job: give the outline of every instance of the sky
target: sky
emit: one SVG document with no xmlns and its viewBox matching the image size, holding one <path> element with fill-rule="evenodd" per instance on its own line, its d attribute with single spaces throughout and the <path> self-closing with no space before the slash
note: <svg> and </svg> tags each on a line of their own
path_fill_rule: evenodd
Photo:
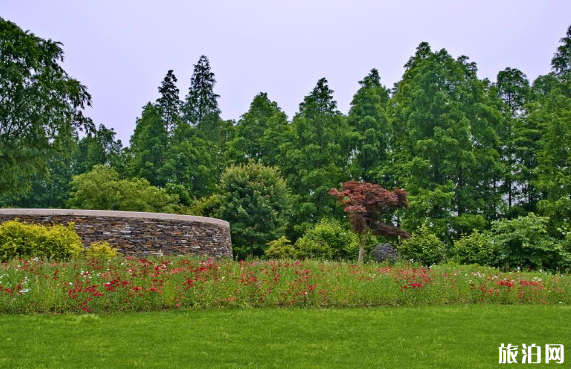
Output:
<svg viewBox="0 0 571 369">
<path fill-rule="evenodd" d="M 94 122 L 116 130 L 118 138 L 127 144 L 144 105 L 158 98 L 158 87 L 169 69 L 174 69 L 182 99 L 187 94 L 194 65 L 203 54 L 208 57 L 217 81 L 215 88 L 224 119 L 237 119 L 247 111 L 254 95 L 264 91 L 291 117 L 297 112 L 299 104 L 320 78 L 326 77 L 342 112 L 347 113 L 353 95 L 359 87 L 358 82 L 373 68 L 378 68 L 383 84 L 390 87 L 402 77 L 405 64 L 420 42 L 427 41 L 434 51 L 445 47 L 454 58 L 464 54 L 477 63 L 480 77 L 494 81 L 498 72 L 508 67 L 521 69 L 531 80 L 550 71 L 550 61 L 571 22 L 571 0 L 481 0 L 475 1 L 453 0 L 345 0 L 163 0 L 159 1 L 131 0 L 0 0 L 0 16 L 41 37 L 61 42 L 65 53 L 64 70 L 87 86 L 93 105 L 87 112 Z"/>
</svg>

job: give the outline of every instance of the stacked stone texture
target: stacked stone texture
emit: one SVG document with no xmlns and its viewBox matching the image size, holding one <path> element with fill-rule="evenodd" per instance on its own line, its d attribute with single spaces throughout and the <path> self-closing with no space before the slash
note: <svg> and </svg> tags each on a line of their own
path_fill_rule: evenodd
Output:
<svg viewBox="0 0 571 369">
<path fill-rule="evenodd" d="M 142 256 L 151 255 L 189 255 L 219 257 L 232 257 L 232 249 L 229 223 L 218 219 L 201 217 L 164 214 L 127 212 L 75 210 L 53 209 L 0 209 L 0 223 L 17 218 L 21 222 L 49 225 L 74 223 L 76 231 L 86 247 L 95 242 L 106 241 L 112 246 L 117 248 L 122 254 Z"/>
</svg>

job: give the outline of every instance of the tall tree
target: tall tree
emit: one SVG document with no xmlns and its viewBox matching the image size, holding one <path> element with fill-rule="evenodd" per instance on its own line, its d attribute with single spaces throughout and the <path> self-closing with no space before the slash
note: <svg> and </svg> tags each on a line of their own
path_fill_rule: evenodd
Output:
<svg viewBox="0 0 571 369">
<path fill-rule="evenodd" d="M 191 197 L 203 197 L 211 195 L 214 191 L 220 175 L 220 169 L 216 160 L 217 154 L 211 142 L 205 140 L 197 134 L 196 130 L 188 125 L 184 124 L 178 126 L 170 140 L 169 145 L 166 151 L 164 165 L 160 170 L 160 176 L 167 179 L 168 185 L 181 185 Z"/>
<path fill-rule="evenodd" d="M 191 79 L 191 83 L 188 94 L 186 98 L 184 106 L 185 116 L 188 123 L 195 126 L 200 126 L 204 121 L 207 116 L 212 114 L 218 116 L 220 112 L 217 100 L 220 96 L 214 93 L 214 87 L 216 83 L 214 74 L 211 70 L 208 58 L 202 54 L 197 64 L 194 65 L 194 71 Z"/>
<path fill-rule="evenodd" d="M 235 137 L 229 144 L 229 151 L 228 155 L 231 162 L 238 163 L 246 163 L 250 160 L 254 160 L 270 166 L 276 165 L 276 157 L 285 132 L 286 132 L 288 127 L 287 116 L 279 107 L 276 102 L 272 101 L 268 98 L 267 93 L 258 93 L 254 98 L 247 113 L 243 114 L 236 127 Z"/>
<path fill-rule="evenodd" d="M 176 85 L 177 79 L 174 74 L 173 70 L 169 70 L 158 89 L 161 95 L 157 101 L 157 105 L 161 116 L 166 125 L 168 132 L 172 134 L 178 123 L 180 118 L 181 101 L 179 95 L 179 90 Z"/>
<path fill-rule="evenodd" d="M 131 145 L 129 149 L 128 167 L 127 170 L 130 176 L 144 178 L 148 180 L 152 185 L 161 187 L 166 184 L 166 179 L 161 174 L 161 169 L 165 162 L 165 157 L 168 144 L 168 133 L 166 125 L 161 116 L 158 107 L 148 102 L 144 107 L 141 117 L 137 121 L 136 127 L 131 139 Z"/>
<path fill-rule="evenodd" d="M 352 177 L 361 179 L 366 182 L 387 182 L 387 178 L 389 126 L 385 110 L 389 100 L 389 92 L 380 82 L 380 77 L 376 69 L 372 69 L 370 73 L 359 83 L 361 87 L 353 97 L 348 117 L 349 124 L 356 132 L 352 145 L 355 157 L 352 161 Z"/>
<path fill-rule="evenodd" d="M 92 167 L 97 164 L 108 165 L 114 168 L 122 167 L 122 142 L 115 139 L 116 132 L 112 128 L 108 129 L 101 123 L 96 131 L 88 134 L 79 141 L 78 146 L 78 152 L 74 157 L 74 170 L 75 174 L 80 174 L 91 170 Z"/>
<path fill-rule="evenodd" d="M 59 42 L 43 39 L 23 30 L 15 24 L 0 17 L 0 194 L 25 191 L 29 186 L 31 177 L 36 174 L 43 175 L 47 174 L 47 158 L 51 157 L 54 151 L 64 152 L 77 130 L 83 129 L 90 130 L 94 128 L 93 123 L 83 113 L 85 107 L 90 105 L 91 97 L 84 86 L 78 81 L 70 77 L 61 66 L 64 54 Z"/>
<path fill-rule="evenodd" d="M 280 154 L 278 158 L 278 166 L 295 196 L 293 236 L 297 236 L 314 223 L 325 216 L 332 215 L 338 212 L 328 193 L 329 189 L 348 179 L 348 172 L 347 167 L 349 152 L 348 138 L 350 130 L 345 118 L 337 109 L 337 104 L 333 97 L 333 92 L 329 87 L 326 79 L 322 77 L 311 92 L 300 105 L 299 111 L 294 118 L 284 144 L 280 145 Z"/>
<path fill-rule="evenodd" d="M 484 225 L 486 218 L 495 217 L 502 196 L 495 185 L 500 175 L 498 128 L 503 123 L 501 114 L 490 101 L 485 82 L 478 80 L 476 74 L 476 65 L 463 56 L 455 60 L 444 49 L 433 53 L 427 43 L 420 43 L 415 56 L 411 57 L 402 80 L 396 85 L 392 110 L 392 125 L 396 135 L 394 146 L 398 153 L 395 158 L 399 184 L 410 194 L 410 209 L 403 225 L 412 230 L 424 223 L 429 223 L 442 236 L 451 237 L 449 230 L 453 229 L 458 234 Z"/>
<path fill-rule="evenodd" d="M 526 199 L 520 199 L 521 193 L 531 190 L 529 177 L 530 169 L 525 165 L 531 162 L 527 157 L 534 152 L 529 152 L 526 138 L 529 133 L 526 128 L 525 116 L 523 116 L 524 106 L 527 102 L 530 88 L 526 75 L 518 69 L 507 68 L 497 74 L 496 88 L 498 95 L 503 101 L 505 105 L 504 111 L 505 121 L 504 129 L 498 132 L 502 143 L 502 159 L 504 166 L 503 187 L 507 197 L 507 212 L 511 215 L 513 205 Z M 518 206 L 516 213 L 521 212 L 526 206 Z"/>
<path fill-rule="evenodd" d="M 571 78 L 561 80 L 553 80 L 548 93 L 538 101 L 530 105 L 529 121 L 540 129 L 541 133 L 539 141 L 539 148 L 537 154 L 537 167 L 535 171 L 536 177 L 535 185 L 540 190 L 542 199 L 538 203 L 539 211 L 551 218 L 550 225 L 550 232 L 555 235 L 559 235 L 560 230 L 570 230 L 571 218 L 571 90 Z"/>
<path fill-rule="evenodd" d="M 571 26 L 569 26 L 565 37 L 560 40 L 561 44 L 558 48 L 551 62 L 554 73 L 558 76 L 562 76 L 571 73 Z"/>
</svg>

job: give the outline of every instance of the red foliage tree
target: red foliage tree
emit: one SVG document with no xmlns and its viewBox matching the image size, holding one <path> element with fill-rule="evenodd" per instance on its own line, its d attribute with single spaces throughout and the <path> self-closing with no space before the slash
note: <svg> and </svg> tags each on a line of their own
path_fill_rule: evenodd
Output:
<svg viewBox="0 0 571 369">
<path fill-rule="evenodd" d="M 380 235 L 390 238 L 399 236 L 404 237 L 409 237 L 409 234 L 400 228 L 386 223 L 382 220 L 382 215 L 394 209 L 408 207 L 407 194 L 403 189 L 396 188 L 392 191 L 385 189 L 378 185 L 365 182 L 352 181 L 342 183 L 341 191 L 335 188 L 329 189 L 329 194 L 336 198 L 338 202 L 344 205 L 344 210 L 348 215 L 353 231 L 359 235 L 360 242 L 359 249 L 359 262 L 363 262 L 364 251 L 364 247 L 370 235 Z"/>
</svg>

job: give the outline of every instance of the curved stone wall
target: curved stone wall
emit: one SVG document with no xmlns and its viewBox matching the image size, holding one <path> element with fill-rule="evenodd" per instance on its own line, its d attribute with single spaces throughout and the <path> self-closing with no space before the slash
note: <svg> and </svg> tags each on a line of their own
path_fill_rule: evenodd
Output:
<svg viewBox="0 0 571 369">
<path fill-rule="evenodd" d="M 132 255 L 192 255 L 222 257 L 232 257 L 232 249 L 229 223 L 218 219 L 195 216 L 155 213 L 120 211 L 81 210 L 69 209 L 0 209 L 0 223 L 17 218 L 22 222 L 42 224 L 62 224 L 75 223 L 75 228 L 78 234 L 82 239 L 85 246 L 98 241 L 107 241 L 123 254 Z"/>
</svg>

